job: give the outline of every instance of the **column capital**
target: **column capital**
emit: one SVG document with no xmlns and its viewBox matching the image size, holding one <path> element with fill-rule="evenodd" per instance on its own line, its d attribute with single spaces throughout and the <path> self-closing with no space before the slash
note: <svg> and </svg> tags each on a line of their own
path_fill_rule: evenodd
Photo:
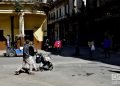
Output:
<svg viewBox="0 0 120 86">
<path fill-rule="evenodd" d="M 18 13 L 20 16 L 24 16 L 26 14 L 24 12 L 20 12 Z"/>
</svg>

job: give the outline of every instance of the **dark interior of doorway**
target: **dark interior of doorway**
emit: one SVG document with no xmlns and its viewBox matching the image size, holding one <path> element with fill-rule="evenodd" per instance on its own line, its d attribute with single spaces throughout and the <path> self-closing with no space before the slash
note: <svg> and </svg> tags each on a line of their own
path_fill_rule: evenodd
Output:
<svg viewBox="0 0 120 86">
<path fill-rule="evenodd" d="M 3 34 L 3 30 L 0 30 L 0 41 L 6 41 L 6 39 Z"/>
<path fill-rule="evenodd" d="M 25 40 L 28 40 L 33 41 L 34 37 L 33 36 L 33 30 L 25 30 Z"/>
</svg>

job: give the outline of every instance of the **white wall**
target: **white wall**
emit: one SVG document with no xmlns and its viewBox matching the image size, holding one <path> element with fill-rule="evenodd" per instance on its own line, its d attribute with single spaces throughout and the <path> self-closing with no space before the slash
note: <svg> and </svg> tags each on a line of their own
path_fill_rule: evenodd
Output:
<svg viewBox="0 0 120 86">
<path fill-rule="evenodd" d="M 75 13 L 77 13 L 81 11 L 79 10 L 82 6 L 82 0 L 76 0 L 74 1 L 74 5 L 75 9 L 74 7 Z"/>
<path fill-rule="evenodd" d="M 68 7 L 69 8 L 67 3 L 67 5 L 63 4 L 58 7 L 55 7 L 54 9 L 49 12 L 51 18 L 52 17 L 53 17 L 55 11 L 55 19 L 54 20 L 50 20 L 48 23 L 57 21 L 61 19 L 66 17 L 65 10 L 65 5 L 66 7 L 67 12 L 66 13 L 70 12 L 68 11 Z M 61 16 L 60 13 L 60 8 L 61 10 Z M 58 17 L 57 14 L 57 10 L 58 12 Z"/>
<path fill-rule="evenodd" d="M 70 16 L 72 16 L 73 10 L 73 2 L 74 4 L 73 0 L 69 0 L 69 12 Z"/>
</svg>

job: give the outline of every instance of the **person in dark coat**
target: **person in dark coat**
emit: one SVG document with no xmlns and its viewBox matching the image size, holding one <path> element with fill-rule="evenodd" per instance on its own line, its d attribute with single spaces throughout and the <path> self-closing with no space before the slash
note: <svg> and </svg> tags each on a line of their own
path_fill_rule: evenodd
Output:
<svg viewBox="0 0 120 86">
<path fill-rule="evenodd" d="M 105 55 L 105 58 L 110 58 L 110 50 L 112 43 L 112 42 L 108 36 L 106 37 L 105 38 L 103 42 L 103 46 Z"/>
</svg>

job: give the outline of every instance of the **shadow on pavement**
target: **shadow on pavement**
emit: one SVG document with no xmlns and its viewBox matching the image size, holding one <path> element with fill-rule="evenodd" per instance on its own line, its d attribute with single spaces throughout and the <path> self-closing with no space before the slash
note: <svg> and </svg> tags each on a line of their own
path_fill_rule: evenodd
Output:
<svg viewBox="0 0 120 86">
<path fill-rule="evenodd" d="M 108 70 L 109 72 L 120 73 L 120 69 L 119 71 L 117 70 Z"/>
<path fill-rule="evenodd" d="M 55 55 L 59 55 L 65 57 L 79 58 L 82 59 L 90 61 L 94 61 L 103 63 L 108 64 L 119 66 L 120 66 L 120 54 L 117 52 L 111 52 L 111 57 L 109 58 L 104 58 L 104 54 L 103 49 L 99 48 L 96 48 L 96 50 L 94 54 L 93 58 L 89 58 L 89 53 L 88 55 L 89 51 L 87 47 L 80 47 L 80 51 L 79 55 L 75 55 L 75 50 L 74 46 L 64 46 L 61 50 L 61 52 L 57 52 L 56 50 L 53 50 L 51 53 Z"/>
</svg>

